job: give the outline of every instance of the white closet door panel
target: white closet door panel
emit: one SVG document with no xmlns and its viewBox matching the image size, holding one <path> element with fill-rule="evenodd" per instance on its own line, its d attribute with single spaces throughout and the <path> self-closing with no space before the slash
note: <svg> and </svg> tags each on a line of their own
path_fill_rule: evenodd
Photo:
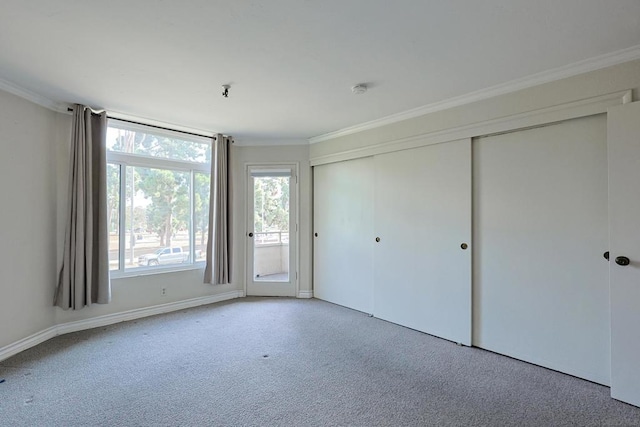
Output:
<svg viewBox="0 0 640 427">
<path fill-rule="evenodd" d="M 371 237 L 373 230 L 373 158 L 360 159 L 314 167 L 314 297 L 368 313 L 372 313 L 373 297 L 373 244 Z"/>
<path fill-rule="evenodd" d="M 604 384 L 610 382 L 608 262 L 602 256 L 608 249 L 606 118 L 602 115 L 568 121 L 548 126 L 474 140 L 474 345 Z"/>
<path fill-rule="evenodd" d="M 609 203 L 610 227 L 610 250 L 611 334 L 611 395 L 615 398 L 640 407 L 640 204 L 640 101 L 610 109 L 608 116 Z M 629 258 L 630 265 L 619 265 L 615 259 L 622 256 Z"/>
<path fill-rule="evenodd" d="M 468 139 L 375 156 L 375 207 L 374 212 L 375 234 L 381 241 L 375 244 L 374 316 L 463 344 L 471 345 L 471 270 L 470 249 L 462 250 L 461 243 L 471 244 L 471 163 L 470 141 Z"/>
</svg>

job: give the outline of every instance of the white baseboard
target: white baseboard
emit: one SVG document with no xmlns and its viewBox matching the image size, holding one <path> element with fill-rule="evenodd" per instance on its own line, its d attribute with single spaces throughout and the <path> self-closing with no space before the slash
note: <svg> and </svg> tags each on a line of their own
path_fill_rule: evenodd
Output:
<svg viewBox="0 0 640 427">
<path fill-rule="evenodd" d="M 297 298 L 313 298 L 313 291 L 299 291 L 298 294 Z"/>
<path fill-rule="evenodd" d="M 58 335 L 56 325 L 51 327 L 20 340 L 16 342 L 0 348 L 0 362 L 23 351 L 35 346 L 52 338 Z"/>
<path fill-rule="evenodd" d="M 155 315 L 220 302 L 237 298 L 244 297 L 244 291 L 233 291 L 215 295 L 196 298 L 187 300 L 131 310 L 113 314 L 96 317 L 84 320 L 65 323 L 53 326 L 16 342 L 0 348 L 0 361 L 1 361 L 59 335 L 95 328 Z"/>
<path fill-rule="evenodd" d="M 99 327 L 105 326 L 117 323 L 180 310 L 224 301 L 240 297 L 240 292 L 235 291 L 234 291 L 211 296 L 195 298 L 187 300 L 159 305 L 96 317 L 84 320 L 65 323 L 57 325 L 58 335 Z"/>
</svg>

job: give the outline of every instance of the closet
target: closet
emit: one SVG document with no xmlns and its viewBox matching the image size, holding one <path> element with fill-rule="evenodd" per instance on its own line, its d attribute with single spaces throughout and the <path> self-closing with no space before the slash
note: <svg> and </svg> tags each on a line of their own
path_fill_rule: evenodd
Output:
<svg viewBox="0 0 640 427">
<path fill-rule="evenodd" d="M 463 128 L 450 134 L 474 136 L 445 142 L 439 134 L 390 143 L 386 151 L 376 147 L 367 158 L 314 163 L 314 296 L 368 313 L 383 319 L 462 344 L 480 347 L 612 387 L 612 396 L 640 406 L 639 348 L 640 294 L 638 271 L 640 260 L 640 227 L 636 225 L 640 152 L 637 136 L 640 132 L 640 102 L 627 105 L 629 94 L 615 94 Z"/>
</svg>

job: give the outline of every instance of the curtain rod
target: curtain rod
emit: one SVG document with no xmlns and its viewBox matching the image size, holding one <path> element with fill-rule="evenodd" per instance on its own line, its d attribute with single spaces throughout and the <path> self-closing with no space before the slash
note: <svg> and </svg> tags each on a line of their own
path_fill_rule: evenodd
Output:
<svg viewBox="0 0 640 427">
<path fill-rule="evenodd" d="M 181 133 L 194 136 L 208 138 L 212 138 L 215 142 L 216 138 L 215 136 L 207 135 L 200 134 L 186 131 L 174 129 L 169 128 L 155 125 L 148 124 L 130 120 L 114 117 L 107 115 L 107 118 L 111 120 L 115 120 L 128 123 L 140 125 L 168 131 Z M 66 109 L 70 112 L 74 112 L 73 108 Z"/>
<path fill-rule="evenodd" d="M 205 135 L 186 131 L 174 129 L 169 128 L 160 126 L 147 124 L 134 121 L 114 117 L 107 115 L 107 118 L 111 120 L 115 120 L 123 122 L 145 126 L 154 128 L 168 131 L 181 133 L 194 136 L 201 137 L 216 139 L 216 137 L 209 135 Z"/>
</svg>

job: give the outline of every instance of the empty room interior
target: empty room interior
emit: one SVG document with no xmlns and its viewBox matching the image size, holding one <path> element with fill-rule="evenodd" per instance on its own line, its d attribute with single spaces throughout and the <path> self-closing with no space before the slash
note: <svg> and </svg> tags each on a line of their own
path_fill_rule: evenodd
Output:
<svg viewBox="0 0 640 427">
<path fill-rule="evenodd" d="M 138 425 L 346 425 L 359 426 L 462 425 L 640 425 L 640 2 L 636 0 L 338 1 L 256 0 L 29 1 L 3 0 L 0 18 L 0 172 L 2 239 L 0 269 L 0 426 Z"/>
</svg>

